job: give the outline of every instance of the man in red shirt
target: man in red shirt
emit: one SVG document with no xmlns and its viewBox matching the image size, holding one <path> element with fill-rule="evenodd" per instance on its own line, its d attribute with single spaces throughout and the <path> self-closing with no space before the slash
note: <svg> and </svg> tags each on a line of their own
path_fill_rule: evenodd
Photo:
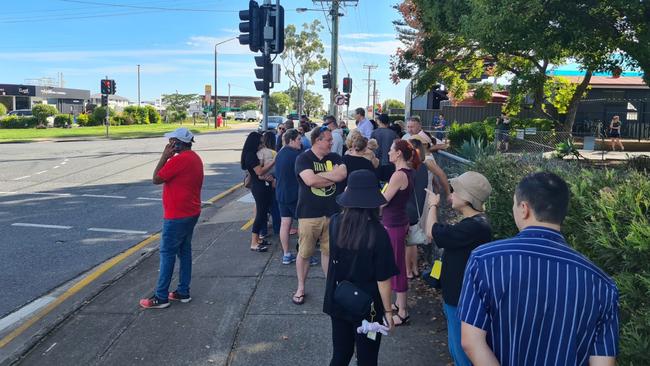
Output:
<svg viewBox="0 0 650 366">
<path fill-rule="evenodd" d="M 192 133 L 187 128 L 179 128 L 172 132 L 165 135 L 169 140 L 153 173 L 153 184 L 163 184 L 163 199 L 164 221 L 160 246 L 160 267 L 158 283 L 154 294 L 149 298 L 140 300 L 140 305 L 144 308 L 165 308 L 169 306 L 169 300 L 174 300 L 186 303 L 191 300 L 190 294 L 191 268 L 192 263 L 191 252 L 191 241 L 194 227 L 197 222 L 201 209 L 201 191 L 203 180 L 203 164 L 200 158 L 191 148 L 194 141 Z M 168 293 L 177 254 L 180 262 L 179 275 L 179 285 L 174 292 Z"/>
</svg>

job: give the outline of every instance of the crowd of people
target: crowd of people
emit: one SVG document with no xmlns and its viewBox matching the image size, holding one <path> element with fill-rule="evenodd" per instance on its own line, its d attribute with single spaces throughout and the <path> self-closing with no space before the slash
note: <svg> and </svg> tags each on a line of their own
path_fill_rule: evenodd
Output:
<svg viewBox="0 0 650 366">
<path fill-rule="evenodd" d="M 618 349 L 618 291 L 613 279 L 569 246 L 560 231 L 568 209 L 569 188 L 561 178 L 545 171 L 523 177 L 513 194 L 512 216 L 520 232 L 515 238 L 494 241 L 485 208 L 494 184 L 477 172 L 469 171 L 449 181 L 433 156 L 437 150 L 446 147 L 424 130 L 417 116 L 408 118 L 404 127 L 383 114 L 370 122 L 361 108 L 356 110 L 356 128 L 352 129 L 328 115 L 319 127 L 305 118 L 295 127 L 290 120 L 274 131 L 250 132 L 241 152 L 241 168 L 246 171 L 256 208 L 249 249 L 254 252 L 266 252 L 271 244 L 266 240 L 269 216 L 282 246 L 282 263 L 287 266 L 295 262 L 297 284 L 291 300 L 297 307 L 308 301 L 323 302 L 323 311 L 331 316 L 333 356 L 330 365 L 348 365 L 356 350 L 357 365 L 377 365 L 381 337 L 397 327 L 411 324 L 408 300 L 409 280 L 419 276 L 417 245 L 432 243 L 443 250 L 440 283 L 447 324 L 449 351 L 456 365 L 578 365 L 614 365 Z M 153 296 L 140 302 L 144 308 L 164 308 L 171 300 L 190 301 L 191 255 L 191 234 L 200 210 L 200 184 L 197 178 L 201 162 L 191 150 L 193 135 L 183 128 L 167 136 L 170 140 L 154 172 L 154 184 L 162 184 L 165 221 L 162 234 L 160 279 Z M 307 283 L 310 267 L 320 264 L 327 278 L 325 294 L 308 290 Z M 462 217 L 456 224 L 438 222 L 440 205 L 448 205 Z M 168 292 L 176 254 L 180 259 L 179 289 Z M 290 246 L 291 228 L 297 219 L 298 244 L 295 253 Z M 179 193 L 183 198 L 182 204 L 175 203 Z M 190 171 L 179 168 L 185 165 L 192 167 Z"/>
</svg>

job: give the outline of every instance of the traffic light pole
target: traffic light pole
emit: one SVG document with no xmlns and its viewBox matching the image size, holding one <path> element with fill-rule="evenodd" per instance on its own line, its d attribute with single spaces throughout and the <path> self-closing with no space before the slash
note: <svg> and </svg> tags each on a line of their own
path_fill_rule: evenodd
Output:
<svg viewBox="0 0 650 366">
<path fill-rule="evenodd" d="M 266 63 L 270 58 L 270 48 L 269 41 L 264 35 L 264 48 L 263 55 L 265 62 L 263 67 L 265 71 L 264 85 L 263 104 L 263 116 L 262 131 L 264 132 L 268 130 L 269 99 L 269 83 L 266 77 L 266 71 L 267 67 Z M 267 11 L 265 14 L 264 27 L 265 28 L 270 26 L 270 12 Z M 265 0 L 264 5 L 271 5 L 271 0 Z"/>
<path fill-rule="evenodd" d="M 331 10 L 332 24 L 331 58 L 330 62 L 331 64 L 330 69 L 331 78 L 330 99 L 329 114 L 337 117 L 337 107 L 335 100 L 338 90 L 338 76 L 337 72 L 338 58 L 338 44 L 339 22 L 339 0 L 332 0 Z"/>
<path fill-rule="evenodd" d="M 108 95 L 107 95 L 106 112 L 105 120 L 106 128 L 106 138 L 110 137 L 109 136 L 109 127 L 110 123 L 109 118 L 109 110 Z M 104 78 L 108 80 L 108 76 L 107 76 Z"/>
</svg>

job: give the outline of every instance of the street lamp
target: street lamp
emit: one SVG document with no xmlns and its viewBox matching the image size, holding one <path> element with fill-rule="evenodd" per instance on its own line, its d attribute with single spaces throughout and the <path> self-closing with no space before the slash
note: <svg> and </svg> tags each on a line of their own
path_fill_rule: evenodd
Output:
<svg viewBox="0 0 650 366">
<path fill-rule="evenodd" d="M 237 37 L 233 37 L 226 40 L 216 43 L 214 49 L 214 96 L 215 98 L 213 108 L 213 116 L 215 119 L 215 123 L 216 125 L 217 109 L 217 100 L 218 102 L 217 95 L 217 61 L 217 54 L 218 56 L 217 47 L 218 46 L 222 44 L 239 38 Z"/>
</svg>

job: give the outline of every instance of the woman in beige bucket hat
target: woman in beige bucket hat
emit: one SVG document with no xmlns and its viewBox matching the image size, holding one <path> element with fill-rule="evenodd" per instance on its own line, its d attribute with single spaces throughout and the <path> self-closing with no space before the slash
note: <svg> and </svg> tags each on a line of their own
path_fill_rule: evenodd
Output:
<svg viewBox="0 0 650 366">
<path fill-rule="evenodd" d="M 437 224 L 437 207 L 440 201 L 440 196 L 430 191 L 427 198 L 428 212 L 426 231 L 428 236 L 433 239 L 437 246 L 444 249 L 442 260 L 442 271 L 440 279 L 443 301 L 443 309 L 447 318 L 448 328 L 448 344 L 450 353 L 456 365 L 471 365 L 461 346 L 461 324 L 457 311 L 465 268 L 471 252 L 477 247 L 492 240 L 492 234 L 490 225 L 485 214 L 485 203 L 489 196 L 492 189 L 488 180 L 480 173 L 469 171 L 454 179 L 450 179 L 452 208 L 464 217 L 461 221 L 453 225 Z"/>
</svg>

